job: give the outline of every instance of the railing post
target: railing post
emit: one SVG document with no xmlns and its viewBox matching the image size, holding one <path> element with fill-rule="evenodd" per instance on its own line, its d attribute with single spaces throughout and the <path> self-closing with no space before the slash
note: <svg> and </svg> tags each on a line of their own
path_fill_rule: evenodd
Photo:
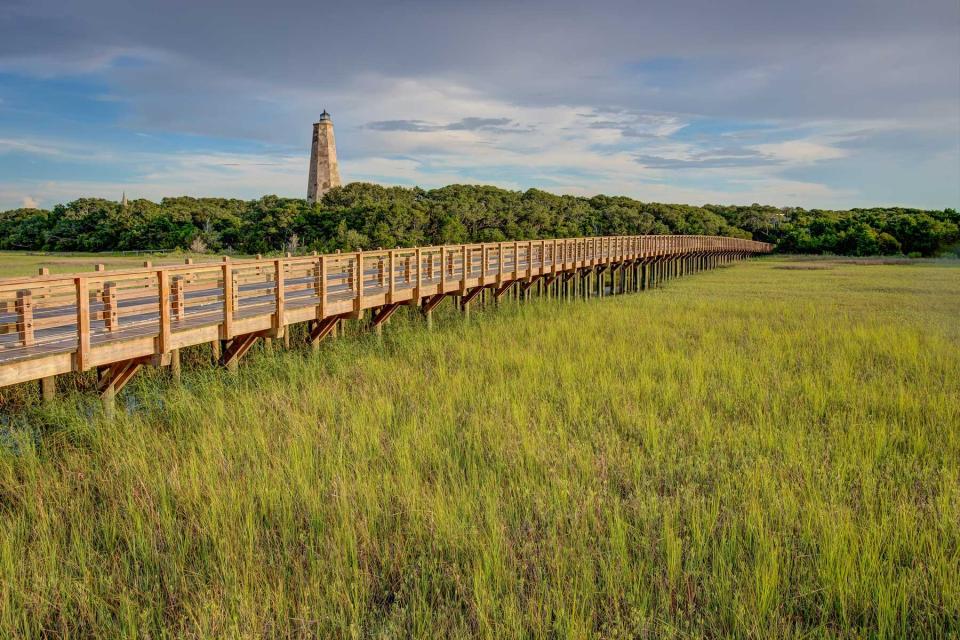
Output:
<svg viewBox="0 0 960 640">
<path fill-rule="evenodd" d="M 172 298 L 172 318 L 178 321 L 183 320 L 185 316 L 184 276 L 175 276 L 172 280 L 171 294 Z"/>
<path fill-rule="evenodd" d="M 478 283 L 482 285 L 487 284 L 487 273 L 489 266 L 489 247 L 486 243 L 482 244 L 480 249 L 481 259 L 481 265 Z"/>
<path fill-rule="evenodd" d="M 496 281 L 499 287 L 502 283 L 503 279 L 505 262 L 504 259 L 504 243 L 500 242 L 498 245 L 498 263 Z"/>
<path fill-rule="evenodd" d="M 101 313 L 104 323 L 105 331 L 112 332 L 117 329 L 119 324 L 116 288 L 116 284 L 112 282 L 104 282 L 101 294 L 101 301 L 103 309 Z"/>
<path fill-rule="evenodd" d="M 527 275 L 528 281 L 532 277 L 533 273 L 533 242 L 529 241 L 527 249 Z"/>
<path fill-rule="evenodd" d="M 90 357 L 90 325 L 89 292 L 87 280 L 78 276 L 75 280 L 75 286 L 77 297 L 77 320 L 78 346 L 76 356 L 76 369 L 81 372 L 87 370 Z"/>
<path fill-rule="evenodd" d="M 440 283 L 439 292 L 444 293 L 446 278 L 446 248 L 444 244 L 440 248 L 440 252 L 439 256 L 440 262 Z"/>
<path fill-rule="evenodd" d="M 422 253 L 419 247 L 415 249 L 416 271 L 416 281 L 414 299 L 419 303 L 420 299 L 422 295 L 421 291 L 422 283 Z"/>
<path fill-rule="evenodd" d="M 513 243 L 514 255 L 513 262 L 512 279 L 515 280 L 518 278 L 519 268 L 519 245 L 518 241 Z"/>
<path fill-rule="evenodd" d="M 284 263 L 282 259 L 277 259 L 274 261 L 275 281 L 275 312 L 273 322 L 273 327 L 275 335 L 279 336 L 285 334 L 284 327 L 285 300 L 284 281 L 285 283 Z"/>
<path fill-rule="evenodd" d="M 316 313 L 317 320 L 321 320 L 325 317 L 327 290 L 327 266 L 325 256 L 321 255 L 316 268 L 318 281 L 317 285 L 317 294 L 319 298 Z"/>
<path fill-rule="evenodd" d="M 355 276 L 354 278 L 356 287 L 355 310 L 356 317 L 359 318 L 363 308 L 364 280 L 365 276 L 363 262 L 363 251 L 358 251 L 355 255 Z"/>
<path fill-rule="evenodd" d="M 470 305 L 467 299 L 467 282 L 470 271 L 470 262 L 472 258 L 471 251 L 464 245 L 462 251 L 462 276 L 460 290 L 459 306 L 465 320 L 469 322 L 470 318 Z"/>
<path fill-rule="evenodd" d="M 39 383 L 41 400 L 45 403 L 51 402 L 54 398 L 56 393 L 55 376 L 53 375 L 41 378 Z M 38 276 L 45 276 L 49 275 L 49 269 L 45 267 L 40 267 L 38 271 Z"/>
<path fill-rule="evenodd" d="M 161 355 L 167 353 L 170 349 L 171 334 L 170 309 L 171 305 L 170 296 L 170 283 L 166 271 L 161 269 L 156 272 L 158 283 L 159 319 L 159 352 Z"/>
<path fill-rule="evenodd" d="M 23 346 L 28 347 L 34 345 L 34 328 L 33 311 L 32 294 L 30 290 L 22 290 L 17 292 L 16 306 L 16 310 L 18 318 L 17 325 L 18 336 L 19 340 Z"/>
<path fill-rule="evenodd" d="M 223 282 L 223 313 L 221 329 L 221 340 L 228 340 L 233 337 L 233 310 L 236 302 L 234 299 L 235 293 L 233 283 L 233 271 L 228 257 L 224 255 L 221 269 Z"/>
</svg>

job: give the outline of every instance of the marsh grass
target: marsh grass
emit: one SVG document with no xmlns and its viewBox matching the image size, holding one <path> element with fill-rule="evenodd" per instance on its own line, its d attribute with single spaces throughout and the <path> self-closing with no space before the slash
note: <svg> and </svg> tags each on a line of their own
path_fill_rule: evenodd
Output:
<svg viewBox="0 0 960 640">
<path fill-rule="evenodd" d="M 188 369 L 182 387 L 171 387 L 160 373 L 141 377 L 125 396 L 132 411 L 106 424 L 92 401 L 79 395 L 8 418 L 0 459 L 0 628 L 3 636 L 198 637 L 949 637 L 960 630 L 960 268 L 949 263 L 918 266 L 839 264 L 827 271 L 784 271 L 769 259 L 680 279 L 657 291 L 592 301 L 506 304 L 465 324 L 449 310 L 430 334 L 412 319 L 396 318 L 381 340 L 359 335 L 331 341 L 315 356 L 304 350 L 253 353 L 236 377 L 202 366 Z"/>
<path fill-rule="evenodd" d="M 155 254 L 145 253 L 138 255 L 124 255 L 116 253 L 52 253 L 17 251 L 0 251 L 0 277 L 29 276 L 36 275 L 40 267 L 47 267 L 52 275 L 93 271 L 96 264 L 103 264 L 107 270 L 140 268 L 147 259 L 157 266 L 183 264 L 184 259 L 190 257 L 199 262 L 217 260 L 216 256 L 204 254 L 176 251 Z"/>
</svg>

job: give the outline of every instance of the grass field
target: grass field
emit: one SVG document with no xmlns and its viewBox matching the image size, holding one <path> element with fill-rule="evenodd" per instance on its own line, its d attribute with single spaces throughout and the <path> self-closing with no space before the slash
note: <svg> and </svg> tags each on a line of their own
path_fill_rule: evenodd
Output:
<svg viewBox="0 0 960 640">
<path fill-rule="evenodd" d="M 197 366 L 174 388 L 159 373 L 138 379 L 125 398 L 132 411 L 107 424 L 91 398 L 78 395 L 6 416 L 0 435 L 0 636 L 457 638 L 957 637 L 960 620 L 960 263 L 893 265 L 769 259 L 696 275 L 643 294 L 568 303 L 543 300 L 476 314 L 468 326 L 449 313 L 430 334 L 404 317 L 391 323 L 381 343 L 371 336 L 332 340 L 315 356 L 304 350 L 253 353 L 236 376 Z"/>
<path fill-rule="evenodd" d="M 37 275 L 39 267 L 47 267 L 51 274 L 60 274 L 93 271 L 97 264 L 104 264 L 106 269 L 126 269 L 142 267 L 143 263 L 148 260 L 157 266 L 164 265 L 183 264 L 185 258 L 192 257 L 198 261 L 214 261 L 219 259 L 215 256 L 176 252 L 152 255 L 136 255 L 77 253 L 73 254 L 46 254 L 39 252 L 24 252 L 0 251 L 0 278 L 8 277 Z"/>
</svg>

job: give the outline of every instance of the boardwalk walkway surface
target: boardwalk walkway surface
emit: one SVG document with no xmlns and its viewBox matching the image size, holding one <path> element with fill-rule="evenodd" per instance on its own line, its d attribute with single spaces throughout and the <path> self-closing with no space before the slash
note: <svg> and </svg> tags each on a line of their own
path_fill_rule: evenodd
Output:
<svg viewBox="0 0 960 640">
<path fill-rule="evenodd" d="M 238 260 L 136 269 L 0 279 L 0 387 L 41 379 L 43 398 L 52 397 L 54 375 L 96 368 L 100 373 L 100 392 L 109 400 L 143 364 L 172 365 L 179 372 L 179 348 L 213 342 L 220 364 L 233 368 L 259 337 L 282 337 L 290 324 L 309 323 L 309 341 L 315 345 L 345 318 L 360 319 L 370 309 L 372 327 L 380 327 L 400 305 L 418 306 L 427 317 L 446 296 L 457 296 L 463 309 L 486 290 L 497 299 L 512 289 L 521 292 L 556 289 L 586 295 L 643 289 L 665 278 L 772 251 L 769 244 L 741 239 L 699 236 L 623 236 L 456 245 L 264 259 Z"/>
</svg>

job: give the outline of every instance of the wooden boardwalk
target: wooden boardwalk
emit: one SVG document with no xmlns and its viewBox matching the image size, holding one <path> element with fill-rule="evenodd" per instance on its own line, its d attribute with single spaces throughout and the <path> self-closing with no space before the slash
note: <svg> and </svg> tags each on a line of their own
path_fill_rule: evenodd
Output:
<svg viewBox="0 0 960 640">
<path fill-rule="evenodd" d="M 640 290 L 671 277 L 772 250 L 770 244 L 733 238 L 694 236 L 622 236 L 439 246 L 265 259 L 238 260 L 159 267 L 0 279 L 0 387 L 39 380 L 44 399 L 52 398 L 54 375 L 98 369 L 100 394 L 109 402 L 142 365 L 171 366 L 179 376 L 179 349 L 211 342 L 221 365 L 232 368 L 259 338 L 282 338 L 290 325 L 309 322 L 309 342 L 314 345 L 332 332 L 342 318 L 360 320 L 370 310 L 370 326 L 377 329 L 402 305 L 419 306 L 429 323 L 431 311 L 448 296 L 456 296 L 463 311 L 484 291 L 496 299 L 514 290 L 518 296 L 538 291 L 590 296 Z"/>
</svg>

